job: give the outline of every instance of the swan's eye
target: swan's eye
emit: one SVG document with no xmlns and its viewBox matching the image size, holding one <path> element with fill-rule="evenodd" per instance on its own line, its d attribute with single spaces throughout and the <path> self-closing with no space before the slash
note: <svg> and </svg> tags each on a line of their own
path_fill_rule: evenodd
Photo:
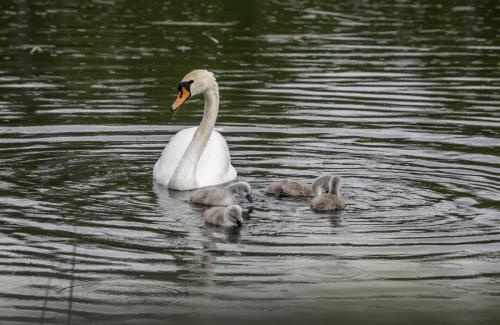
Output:
<svg viewBox="0 0 500 325">
<path fill-rule="evenodd" d="M 181 92 L 183 88 L 187 90 L 189 93 L 190 91 L 190 87 L 193 82 L 194 84 L 194 80 L 190 80 L 188 81 L 184 81 L 180 83 L 179 83 L 178 87 L 178 91 Z"/>
</svg>

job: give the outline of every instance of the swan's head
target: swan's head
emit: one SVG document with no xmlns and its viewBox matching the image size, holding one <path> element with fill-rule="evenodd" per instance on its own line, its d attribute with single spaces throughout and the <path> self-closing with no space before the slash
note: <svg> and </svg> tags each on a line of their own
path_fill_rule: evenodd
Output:
<svg viewBox="0 0 500 325">
<path fill-rule="evenodd" d="M 212 72 L 202 69 L 194 70 L 188 73 L 181 81 L 178 86 L 178 94 L 176 99 L 172 105 L 172 111 L 174 112 L 178 110 L 181 105 L 187 101 L 191 97 L 203 93 L 217 85 L 216 80 Z"/>
<path fill-rule="evenodd" d="M 227 207 L 226 208 L 224 212 L 224 213 L 228 219 L 238 225 L 239 228 L 243 223 L 242 212 L 242 211 L 240 207 L 236 205 L 231 205 Z"/>
</svg>

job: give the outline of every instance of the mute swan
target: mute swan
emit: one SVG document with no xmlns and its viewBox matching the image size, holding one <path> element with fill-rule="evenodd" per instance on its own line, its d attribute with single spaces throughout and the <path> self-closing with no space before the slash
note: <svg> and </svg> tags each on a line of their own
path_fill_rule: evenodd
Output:
<svg viewBox="0 0 500 325">
<path fill-rule="evenodd" d="M 311 200 L 311 208 L 314 210 L 319 211 L 338 210 L 342 210 L 346 208 L 346 203 L 340 194 L 341 176 L 336 176 L 331 179 L 330 185 L 330 189 L 329 193 L 320 195 L 315 197 Z"/>
<path fill-rule="evenodd" d="M 210 205 L 227 206 L 235 203 L 235 195 L 239 195 L 245 197 L 248 201 L 252 202 L 251 191 L 250 185 L 246 182 L 242 181 L 237 183 L 231 184 L 227 186 L 223 189 L 214 188 L 202 189 L 197 190 L 192 193 L 191 200 L 192 202 L 206 205 Z"/>
<path fill-rule="evenodd" d="M 274 182 L 269 185 L 265 188 L 265 192 L 269 194 L 273 194 L 281 196 L 304 197 L 313 197 L 321 194 L 323 189 L 327 193 L 329 189 L 329 184 L 331 177 L 330 175 L 324 175 L 316 178 L 312 185 L 310 184 L 305 184 L 300 182 L 288 180 Z"/>
<path fill-rule="evenodd" d="M 178 95 L 172 106 L 172 111 L 176 112 L 183 103 L 193 96 L 203 93 L 205 103 L 204 114 L 199 127 L 194 127 L 182 130 L 173 136 L 163 151 L 161 156 L 154 166 L 153 175 L 155 181 L 162 185 L 175 190 L 188 190 L 225 183 L 234 180 L 238 174 L 231 164 L 230 153 L 224 137 L 214 130 L 218 112 L 219 100 L 218 85 L 213 74 L 206 70 L 193 70 L 186 75 L 178 85 Z"/>
<path fill-rule="evenodd" d="M 213 225 L 220 226 L 236 226 L 240 227 L 243 222 L 242 215 L 242 211 L 240 207 L 236 205 L 230 205 L 226 207 L 214 207 L 207 209 L 204 213 L 204 218 L 205 222 Z"/>
</svg>

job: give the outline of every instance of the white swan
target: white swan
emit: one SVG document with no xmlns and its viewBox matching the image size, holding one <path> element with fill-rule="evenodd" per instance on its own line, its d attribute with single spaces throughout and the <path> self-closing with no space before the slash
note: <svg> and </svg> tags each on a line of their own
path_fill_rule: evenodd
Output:
<svg viewBox="0 0 500 325">
<path fill-rule="evenodd" d="M 162 185 L 175 190 L 188 190 L 225 183 L 234 180 L 238 174 L 232 165 L 228 147 L 226 142 L 222 135 L 213 130 L 217 119 L 219 100 L 218 85 L 213 74 L 206 70 L 194 70 L 187 74 L 178 85 L 178 96 L 172 105 L 172 111 L 176 112 L 183 103 L 191 97 L 200 94 L 204 94 L 205 107 L 203 117 L 199 126 L 182 130 L 173 136 L 163 151 L 161 156 L 154 166 L 153 174 L 154 180 Z"/>
</svg>

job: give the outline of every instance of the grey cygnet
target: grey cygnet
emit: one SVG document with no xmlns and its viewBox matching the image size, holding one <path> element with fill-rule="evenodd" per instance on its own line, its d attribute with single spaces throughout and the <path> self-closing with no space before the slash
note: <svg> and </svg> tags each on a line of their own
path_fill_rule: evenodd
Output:
<svg viewBox="0 0 500 325">
<path fill-rule="evenodd" d="M 311 200 L 311 208 L 316 211 L 342 210 L 344 210 L 346 206 L 346 202 L 345 201 L 340 194 L 340 187 L 342 178 L 340 176 L 336 176 L 331 179 L 329 193 L 319 195 L 315 197 Z"/>
<path fill-rule="evenodd" d="M 214 207 L 210 208 L 205 211 L 203 216 L 206 223 L 218 226 L 223 226 L 232 227 L 236 226 L 241 227 L 243 223 L 242 212 L 241 208 L 236 205 L 230 205 L 226 207 Z"/>
<path fill-rule="evenodd" d="M 326 194 L 329 189 L 329 183 L 332 176 L 328 175 L 317 177 L 313 183 L 314 184 L 307 184 L 295 181 L 287 180 L 275 182 L 272 183 L 265 188 L 265 192 L 269 194 L 274 194 L 280 196 L 303 197 L 314 197 L 319 195 L 323 193 L 323 190 Z"/>
<path fill-rule="evenodd" d="M 240 182 L 234 183 L 227 186 L 223 189 L 215 188 L 209 188 L 197 190 L 191 194 L 191 201 L 195 203 L 206 205 L 217 206 L 227 206 L 235 203 L 235 195 L 244 196 L 248 201 L 253 202 L 253 200 L 250 194 L 251 192 L 251 187 L 247 182 L 241 181 Z"/>
</svg>

